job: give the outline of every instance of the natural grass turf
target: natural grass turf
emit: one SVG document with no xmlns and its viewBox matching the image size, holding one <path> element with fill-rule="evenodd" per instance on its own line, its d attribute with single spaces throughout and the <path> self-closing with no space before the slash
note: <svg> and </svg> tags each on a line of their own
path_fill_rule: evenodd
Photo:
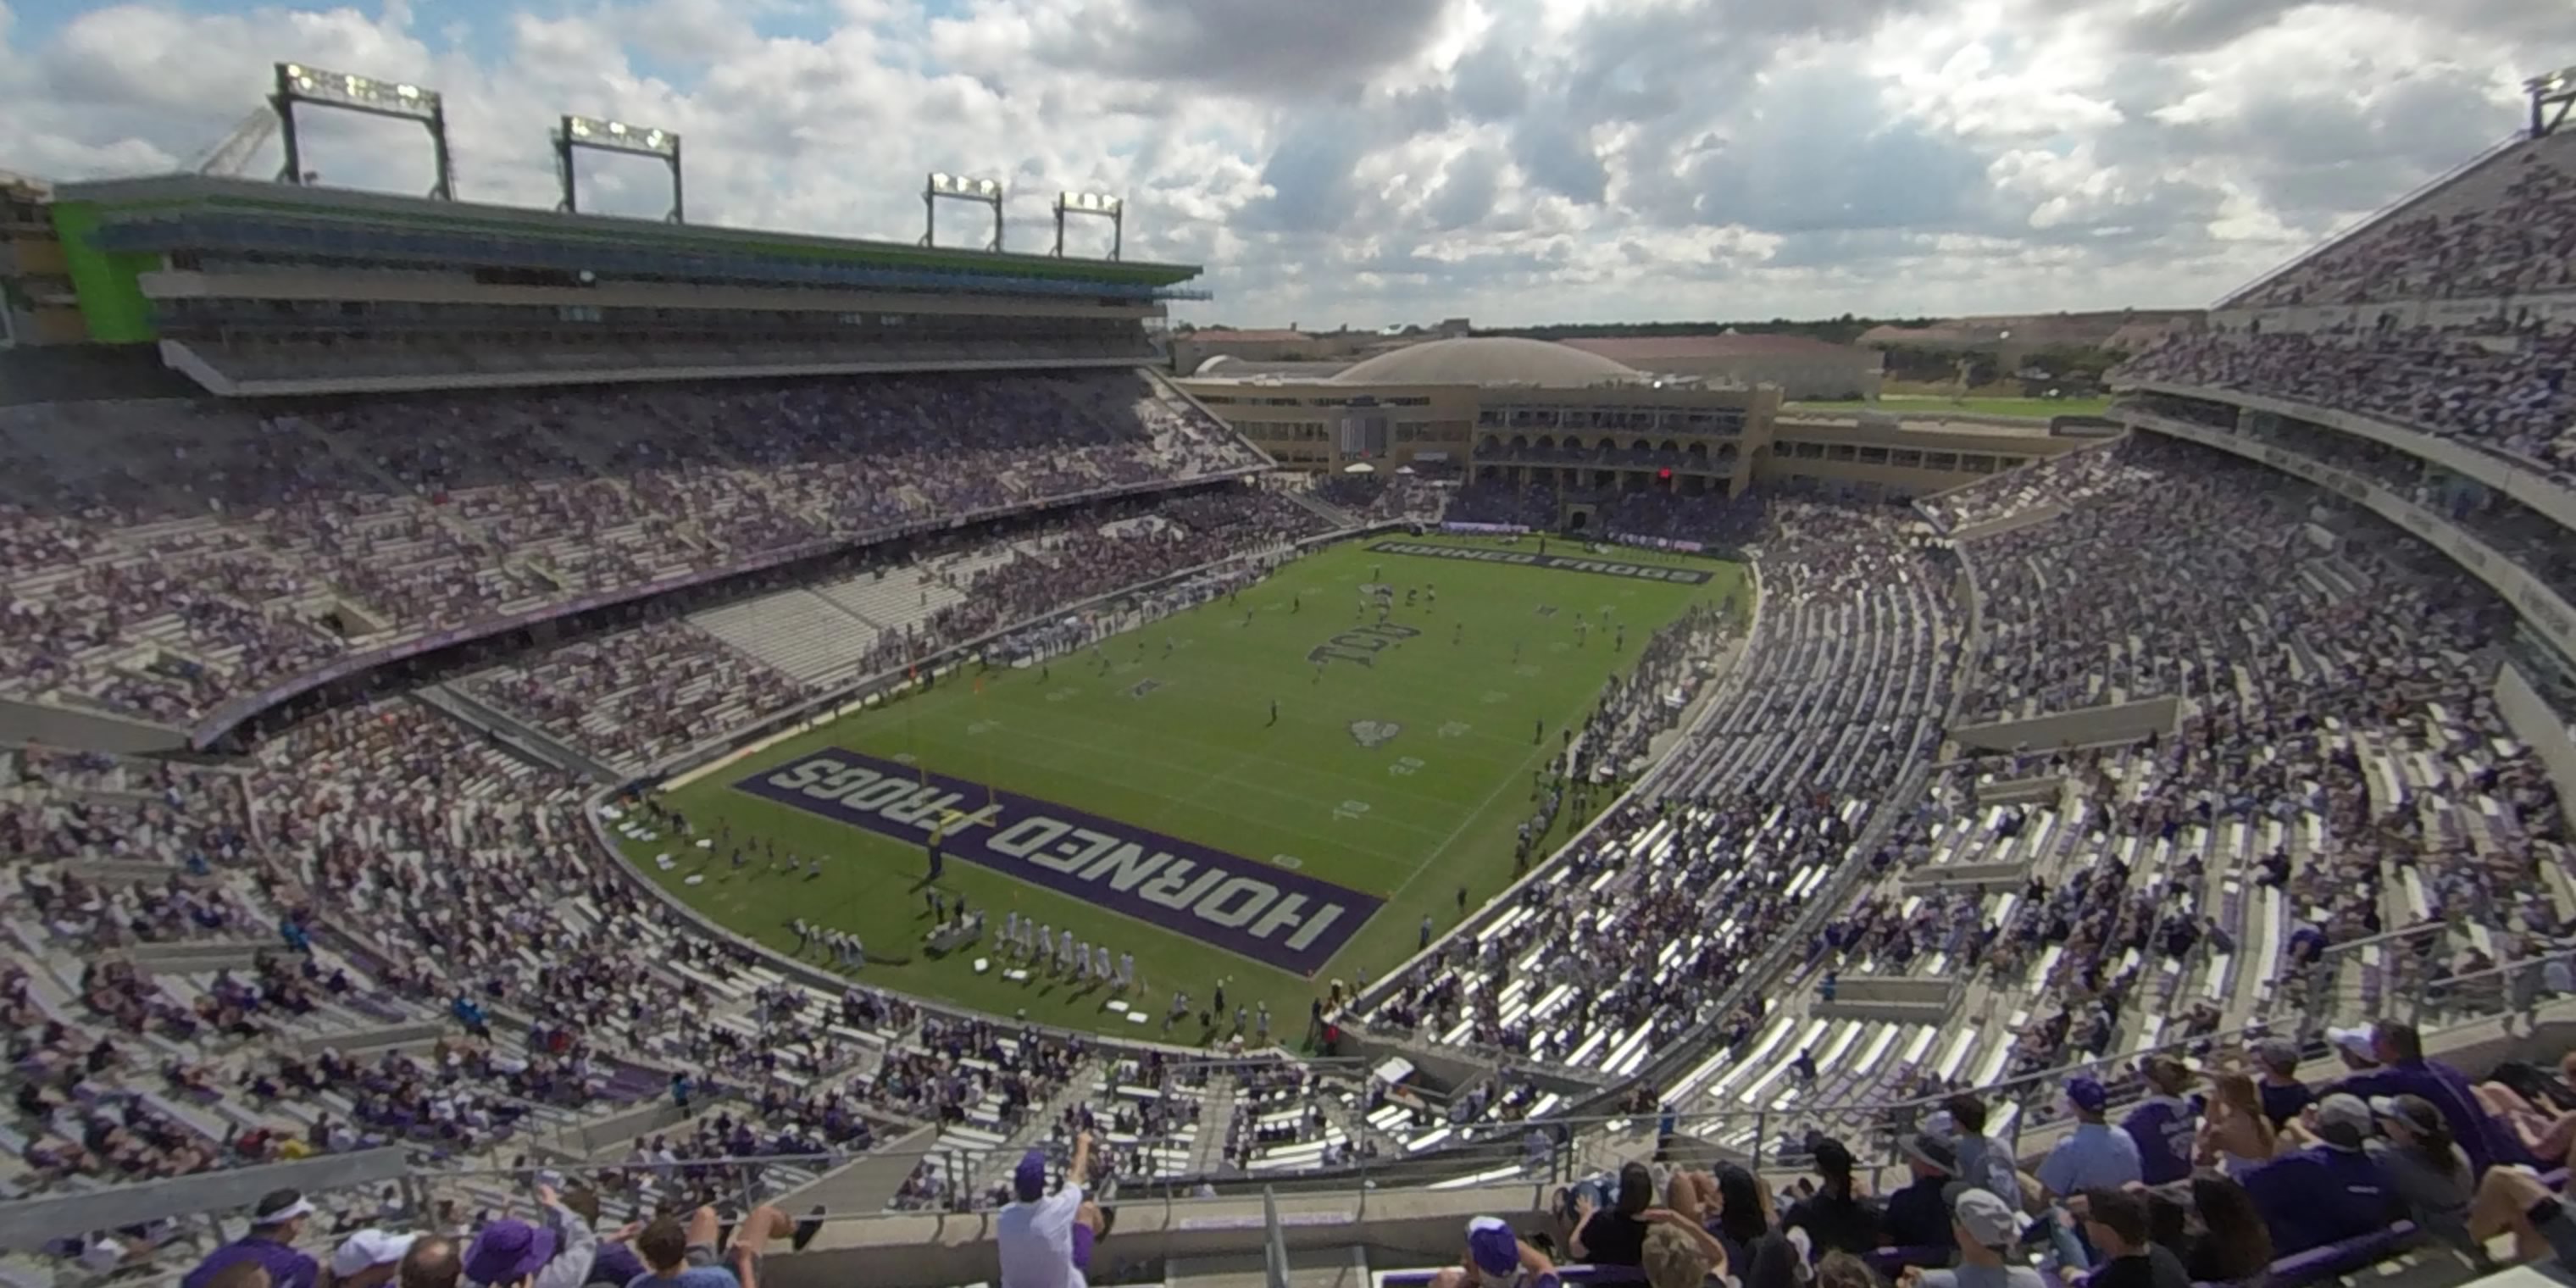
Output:
<svg viewBox="0 0 2576 1288">
<path fill-rule="evenodd" d="M 739 874 L 724 854 L 672 839 L 623 843 L 639 868 L 735 931 L 792 952 L 794 918 L 859 933 L 868 953 L 863 982 L 1047 1023 L 1155 1038 L 1175 986 L 1203 1007 L 1221 977 L 1229 1005 L 1268 1002 L 1276 1041 L 1296 1042 L 1328 978 L 1377 977 L 1414 952 L 1426 913 L 1443 930 L 1456 922 L 1462 886 L 1472 909 L 1511 881 L 1516 828 L 1534 812 L 1533 775 L 1562 747 L 1560 730 L 1587 714 L 1610 672 L 1625 672 L 1654 629 L 1701 600 L 1751 611 L 1740 565 L 1690 560 L 1714 576 L 1699 587 L 1563 570 L 1372 552 L 1356 541 L 1302 558 L 1252 589 L 1105 641 L 1106 675 L 1089 649 L 1040 667 L 988 671 L 980 695 L 967 675 L 800 735 L 708 774 L 668 795 L 702 838 L 729 824 L 732 843 L 775 841 L 780 854 L 824 857 L 821 877 L 767 873 L 761 850 Z M 983 943 L 935 960 L 919 950 L 928 924 L 924 850 L 731 788 L 748 774 L 835 745 L 1052 801 L 1259 860 L 1281 862 L 1388 902 L 1312 981 L 951 857 L 939 887 L 989 914 Z M 996 938 L 1013 910 L 1135 956 L 1143 987 L 1130 997 L 1154 1022 L 1134 1026 L 1102 1008 L 1111 994 L 1037 976 L 1022 984 L 1002 980 Z M 1436 586 L 1437 605 L 1397 609 L 1393 620 L 1423 633 L 1376 655 L 1372 666 L 1309 663 L 1308 651 L 1357 624 L 1360 586 L 1380 577 L 1395 588 Z M 1399 723 L 1402 732 L 1376 749 L 1360 746 L 1350 727 L 1361 720 Z M 1624 652 L 1599 625 L 1603 611 L 1628 627 Z M 1192 1022 L 1170 1035 L 1185 1042 L 1231 1032 L 1230 1018 L 1211 1036 Z M 1620 562 L 1678 564 L 1676 557 L 1620 552 Z M 976 955 L 996 957 L 992 973 L 972 973 Z M 1578 648 L 1577 611 L 1596 627 Z M 1550 843 L 1580 824 L 1566 810 Z M 678 865 L 664 873 L 650 860 L 667 851 Z"/>
<path fill-rule="evenodd" d="M 1794 402 L 1783 407 L 1784 414 L 1804 410 L 1826 412 L 1878 411 L 1900 416 L 1934 417 L 1943 413 L 1970 414 L 2041 419 L 2064 415 L 2104 416 L 2112 401 L 2107 397 L 2046 399 L 1973 396 L 1960 401 L 1942 395 L 1887 395 L 1876 401 L 1851 400 Z"/>
</svg>

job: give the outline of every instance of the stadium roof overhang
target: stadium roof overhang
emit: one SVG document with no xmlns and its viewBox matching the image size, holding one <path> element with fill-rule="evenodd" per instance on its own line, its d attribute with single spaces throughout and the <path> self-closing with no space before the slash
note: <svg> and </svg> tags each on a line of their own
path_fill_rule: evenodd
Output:
<svg viewBox="0 0 2576 1288">
<path fill-rule="evenodd" d="M 1206 293 L 1180 287 L 1202 271 L 1196 266 L 1076 259 L 718 228 L 189 175 L 67 184 L 56 196 L 67 240 L 107 254 L 221 250 L 471 267 L 539 269 L 695 280 L 778 282 L 1023 295 L 1193 299 Z"/>
</svg>

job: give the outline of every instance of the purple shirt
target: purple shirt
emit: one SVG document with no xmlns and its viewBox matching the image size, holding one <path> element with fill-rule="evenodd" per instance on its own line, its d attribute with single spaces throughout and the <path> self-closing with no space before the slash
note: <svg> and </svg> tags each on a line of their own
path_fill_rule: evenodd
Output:
<svg viewBox="0 0 2576 1288">
<path fill-rule="evenodd" d="M 2497 1165 L 2538 1165 L 2538 1161 L 2507 1126 L 2494 1119 L 2475 1098 L 2468 1080 L 2456 1070 L 2440 1062 L 2418 1059 L 2346 1078 L 2332 1089 L 2367 1099 L 2383 1096 L 2417 1095 L 2441 1110 L 2457 1141 L 2471 1161 L 2473 1173 L 2481 1174 Z"/>
<path fill-rule="evenodd" d="M 2377 1163 L 2362 1151 L 2316 1146 L 2289 1153 L 2246 1171 L 2240 1179 L 2272 1233 L 2274 1257 L 2286 1257 L 2342 1240 L 2386 1230 L 2394 1214 L 2394 1193 Z"/>
<path fill-rule="evenodd" d="M 2192 1172 L 2192 1158 L 2198 1113 L 2190 1102 L 2174 1097 L 2151 1097 L 2129 1113 L 2122 1121 L 2122 1129 L 2133 1139 L 2138 1148 L 2141 1180 L 2148 1185 L 2159 1185 L 2187 1179 Z"/>
<path fill-rule="evenodd" d="M 256 1261 L 266 1269 L 273 1288 L 313 1288 L 319 1269 L 316 1259 L 290 1246 L 254 1234 L 218 1248 L 182 1279 L 180 1288 L 201 1288 L 223 1269 L 243 1261 Z"/>
</svg>

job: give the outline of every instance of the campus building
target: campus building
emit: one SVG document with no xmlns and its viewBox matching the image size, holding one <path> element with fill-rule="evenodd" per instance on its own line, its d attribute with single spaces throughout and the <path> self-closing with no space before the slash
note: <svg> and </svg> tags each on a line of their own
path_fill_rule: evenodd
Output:
<svg viewBox="0 0 2576 1288">
<path fill-rule="evenodd" d="M 1206 365 L 1177 383 L 1287 468 L 1319 473 L 1408 468 L 1487 483 L 1593 492 L 1662 488 L 1685 494 L 1739 495 L 1756 481 L 1779 480 L 1904 496 L 1935 492 L 2067 450 L 2086 439 L 2038 423 L 1955 417 L 1922 424 L 1879 413 L 1783 413 L 1784 390 L 1773 383 L 1649 373 L 1583 346 L 1522 338 L 1477 337 L 1418 343 L 1358 362 L 1232 360 Z"/>
</svg>

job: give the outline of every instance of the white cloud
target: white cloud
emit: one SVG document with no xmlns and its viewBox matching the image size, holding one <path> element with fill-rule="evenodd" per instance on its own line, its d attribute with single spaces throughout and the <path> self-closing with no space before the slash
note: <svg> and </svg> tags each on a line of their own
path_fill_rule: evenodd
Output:
<svg viewBox="0 0 2576 1288">
<path fill-rule="evenodd" d="M 1015 248 L 1044 243 L 1047 199 L 1059 188 L 1104 189 L 1130 198 L 1129 256 L 1205 263 L 1218 301 L 1183 316 L 1251 324 L 1423 321 L 1464 313 L 1486 322 L 1937 313 L 2201 302 L 2476 151 L 2515 125 L 2517 75 L 2576 56 L 2540 43 L 2564 25 L 2558 0 L 2462 0 L 2435 13 L 2410 0 L 1199 0 L 572 0 L 514 12 L 505 4 L 115 4 L 39 21 L 0 4 L 0 166 L 63 179 L 167 169 L 210 147 L 257 100 L 276 57 L 418 80 L 448 93 L 460 193 L 468 199 L 550 205 L 555 186 L 544 130 L 560 111 L 621 115 L 685 134 L 693 219 L 909 240 L 919 232 L 918 175 L 945 168 L 1006 178 Z M 407 125 L 311 113 L 308 163 L 330 183 L 423 190 L 427 159 Z M 665 196 L 649 161 L 584 162 L 586 206 L 657 215 Z"/>
</svg>

